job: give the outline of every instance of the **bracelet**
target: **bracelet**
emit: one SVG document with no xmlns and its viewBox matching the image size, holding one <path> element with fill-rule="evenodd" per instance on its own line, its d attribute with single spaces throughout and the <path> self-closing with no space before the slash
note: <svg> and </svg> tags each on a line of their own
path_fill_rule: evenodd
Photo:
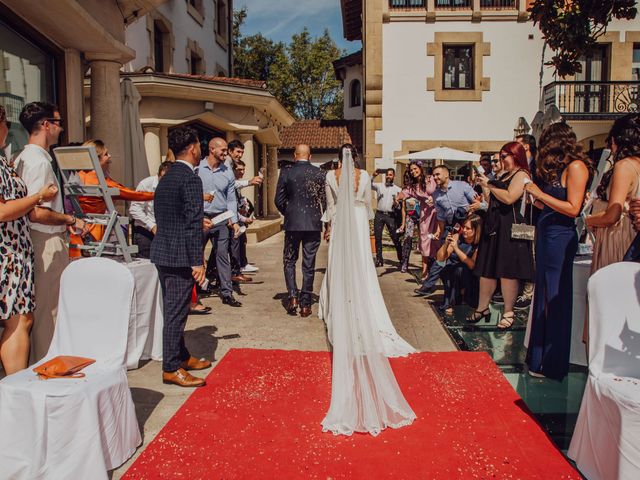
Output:
<svg viewBox="0 0 640 480">
<path fill-rule="evenodd" d="M 39 206 L 43 204 L 44 198 L 42 194 L 38 194 L 38 198 L 36 204 L 37 205 Z"/>
<path fill-rule="evenodd" d="M 73 226 L 76 225 L 77 219 L 75 216 L 72 216 L 73 221 L 71 222 L 73 223 L 68 223 L 65 225 L 69 226 Z"/>
</svg>

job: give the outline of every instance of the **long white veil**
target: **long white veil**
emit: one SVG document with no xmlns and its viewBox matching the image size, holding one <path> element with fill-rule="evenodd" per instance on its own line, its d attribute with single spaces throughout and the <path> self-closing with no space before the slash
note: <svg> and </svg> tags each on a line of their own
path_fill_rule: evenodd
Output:
<svg viewBox="0 0 640 480">
<path fill-rule="evenodd" d="M 343 152 L 342 171 L 335 216 L 332 225 L 330 261 L 327 270 L 327 299 L 326 314 L 331 317 L 333 350 L 332 379 L 332 392 L 330 408 L 322 423 L 323 431 L 330 431 L 336 434 L 350 435 L 354 432 L 366 432 L 376 436 L 386 427 L 397 428 L 411 423 L 416 417 L 401 392 L 384 351 L 382 341 L 373 321 L 375 313 L 369 290 L 361 287 L 367 284 L 364 278 L 369 268 L 367 262 L 372 262 L 371 248 L 369 241 L 361 242 L 357 231 L 355 192 L 355 172 L 350 150 L 346 148 Z"/>
</svg>

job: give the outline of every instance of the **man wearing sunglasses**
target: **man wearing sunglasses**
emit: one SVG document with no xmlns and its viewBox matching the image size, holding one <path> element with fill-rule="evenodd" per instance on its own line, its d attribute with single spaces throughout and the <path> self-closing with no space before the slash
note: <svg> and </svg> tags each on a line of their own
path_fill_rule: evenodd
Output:
<svg viewBox="0 0 640 480">
<path fill-rule="evenodd" d="M 63 201 L 58 182 L 52 167 L 52 158 L 49 153 L 49 149 L 58 142 L 58 138 L 63 131 L 62 119 L 56 106 L 46 102 L 35 102 L 25 105 L 18 119 L 29 134 L 29 142 L 15 161 L 16 170 L 26 184 L 29 195 L 36 193 L 44 186 L 51 183 L 58 186 L 58 194 L 52 201 L 42 202 L 29 213 L 31 237 L 35 256 L 34 267 L 36 292 L 35 297 L 36 306 L 31 336 L 30 364 L 40 360 L 47 353 L 53 334 L 56 319 L 60 277 L 69 260 L 66 233 L 67 227 L 86 233 L 86 226 L 83 220 L 64 213 Z"/>
</svg>

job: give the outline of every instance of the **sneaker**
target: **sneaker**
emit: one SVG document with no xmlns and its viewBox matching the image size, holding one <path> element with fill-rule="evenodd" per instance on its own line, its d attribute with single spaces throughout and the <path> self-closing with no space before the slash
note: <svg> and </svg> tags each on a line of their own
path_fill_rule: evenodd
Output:
<svg viewBox="0 0 640 480">
<path fill-rule="evenodd" d="M 425 288 L 421 287 L 417 289 L 414 289 L 414 293 L 419 296 L 430 296 L 435 293 L 435 288 Z"/>
<path fill-rule="evenodd" d="M 518 296 L 514 306 L 515 311 L 516 310 L 524 310 L 530 307 L 531 300 L 532 299 L 525 295 L 521 295 L 519 296 Z"/>
<path fill-rule="evenodd" d="M 259 268 L 253 265 L 249 264 L 246 265 L 246 266 L 241 269 L 241 273 L 254 273 L 259 271 Z"/>
</svg>

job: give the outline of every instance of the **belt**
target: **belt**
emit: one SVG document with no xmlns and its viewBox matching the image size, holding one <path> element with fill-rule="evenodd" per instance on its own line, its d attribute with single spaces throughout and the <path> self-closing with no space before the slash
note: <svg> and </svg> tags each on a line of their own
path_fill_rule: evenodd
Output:
<svg viewBox="0 0 640 480">
<path fill-rule="evenodd" d="M 387 211 L 377 210 L 377 212 L 384 214 L 391 214 L 394 212 L 392 211 Z"/>
</svg>

